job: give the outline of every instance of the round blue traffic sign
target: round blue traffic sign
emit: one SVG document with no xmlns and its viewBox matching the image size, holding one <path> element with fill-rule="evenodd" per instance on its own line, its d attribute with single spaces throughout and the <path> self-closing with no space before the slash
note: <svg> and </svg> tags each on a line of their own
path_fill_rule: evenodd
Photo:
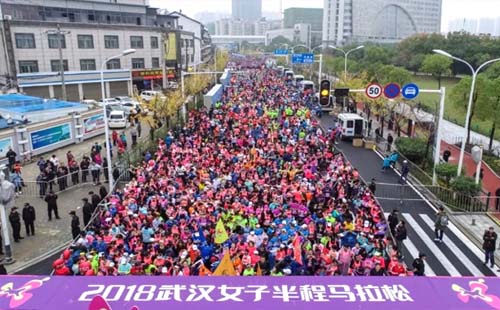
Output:
<svg viewBox="0 0 500 310">
<path fill-rule="evenodd" d="M 404 85 L 402 89 L 402 96 L 406 99 L 410 100 L 414 99 L 418 96 L 419 92 L 419 88 L 416 84 L 412 83 L 411 83 Z"/>
<path fill-rule="evenodd" d="M 387 84 L 384 88 L 384 93 L 385 97 L 389 99 L 393 99 L 399 96 L 400 94 L 401 89 L 399 85 L 395 83 L 389 83 L 391 84 Z"/>
</svg>

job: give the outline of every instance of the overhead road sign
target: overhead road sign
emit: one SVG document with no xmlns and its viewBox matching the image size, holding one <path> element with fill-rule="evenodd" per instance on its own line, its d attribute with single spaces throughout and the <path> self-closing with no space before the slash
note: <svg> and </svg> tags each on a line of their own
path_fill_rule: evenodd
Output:
<svg viewBox="0 0 500 310">
<path fill-rule="evenodd" d="M 295 64 L 313 64 L 314 62 L 314 54 L 308 53 L 304 53 L 306 54 L 292 54 L 292 63 Z"/>
<path fill-rule="evenodd" d="M 376 83 L 372 83 L 367 86 L 365 92 L 366 96 L 371 99 L 375 99 L 379 98 L 382 94 L 383 90 L 381 86 L 380 85 Z"/>
<path fill-rule="evenodd" d="M 415 99 L 418 95 L 420 90 L 419 89 L 418 85 L 417 85 L 413 83 L 409 83 L 409 84 L 404 85 L 402 89 L 402 96 L 406 99 L 410 100 Z"/>
<path fill-rule="evenodd" d="M 399 96 L 401 92 L 401 89 L 399 85 L 395 83 L 388 83 L 384 88 L 384 93 L 385 97 L 389 99 L 393 99 Z"/>
<path fill-rule="evenodd" d="M 288 49 L 277 49 L 274 51 L 274 55 L 277 56 L 284 56 L 288 55 Z"/>
</svg>

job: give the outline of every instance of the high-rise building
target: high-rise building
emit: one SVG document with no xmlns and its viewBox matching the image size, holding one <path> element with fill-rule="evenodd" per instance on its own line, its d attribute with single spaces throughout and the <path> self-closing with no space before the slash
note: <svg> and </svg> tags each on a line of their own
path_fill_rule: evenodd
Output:
<svg viewBox="0 0 500 310">
<path fill-rule="evenodd" d="M 494 36 L 500 36 L 500 17 L 496 18 L 485 18 L 475 19 L 465 18 L 450 20 L 448 30 L 450 32 L 464 31 L 473 34 L 488 34 Z"/>
<path fill-rule="evenodd" d="M 323 9 L 319 8 L 288 8 L 284 10 L 284 28 L 293 28 L 295 24 L 310 24 L 312 31 L 322 31 L 323 13 Z"/>
<path fill-rule="evenodd" d="M 345 45 L 354 42 L 372 41 L 379 42 L 397 42 L 416 33 L 427 33 L 440 32 L 442 5 L 442 0 L 425 0 L 409 1 L 387 0 L 324 0 L 323 21 L 323 44 Z"/>
<path fill-rule="evenodd" d="M 232 0 L 232 18 L 237 19 L 251 21 L 255 21 L 259 20 L 262 16 L 262 0 Z"/>
</svg>

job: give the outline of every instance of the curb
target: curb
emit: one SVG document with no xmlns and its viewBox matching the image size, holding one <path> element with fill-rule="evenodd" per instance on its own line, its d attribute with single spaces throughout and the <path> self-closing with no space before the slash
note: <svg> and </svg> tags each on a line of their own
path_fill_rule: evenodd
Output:
<svg viewBox="0 0 500 310">
<path fill-rule="evenodd" d="M 63 244 L 40 256 L 34 258 L 28 261 L 12 270 L 9 270 L 9 274 L 15 274 L 36 264 L 59 252 L 62 253 L 62 252 L 72 240 L 69 240 Z"/>
</svg>

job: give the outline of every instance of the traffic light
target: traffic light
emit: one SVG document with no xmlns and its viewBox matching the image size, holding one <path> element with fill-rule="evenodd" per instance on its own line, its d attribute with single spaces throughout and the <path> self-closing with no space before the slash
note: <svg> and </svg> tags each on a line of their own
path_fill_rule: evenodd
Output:
<svg viewBox="0 0 500 310">
<path fill-rule="evenodd" d="M 323 106 L 329 106 L 330 104 L 330 90 L 331 84 L 329 80 L 322 80 L 320 84 L 319 97 L 320 105 Z"/>
</svg>

